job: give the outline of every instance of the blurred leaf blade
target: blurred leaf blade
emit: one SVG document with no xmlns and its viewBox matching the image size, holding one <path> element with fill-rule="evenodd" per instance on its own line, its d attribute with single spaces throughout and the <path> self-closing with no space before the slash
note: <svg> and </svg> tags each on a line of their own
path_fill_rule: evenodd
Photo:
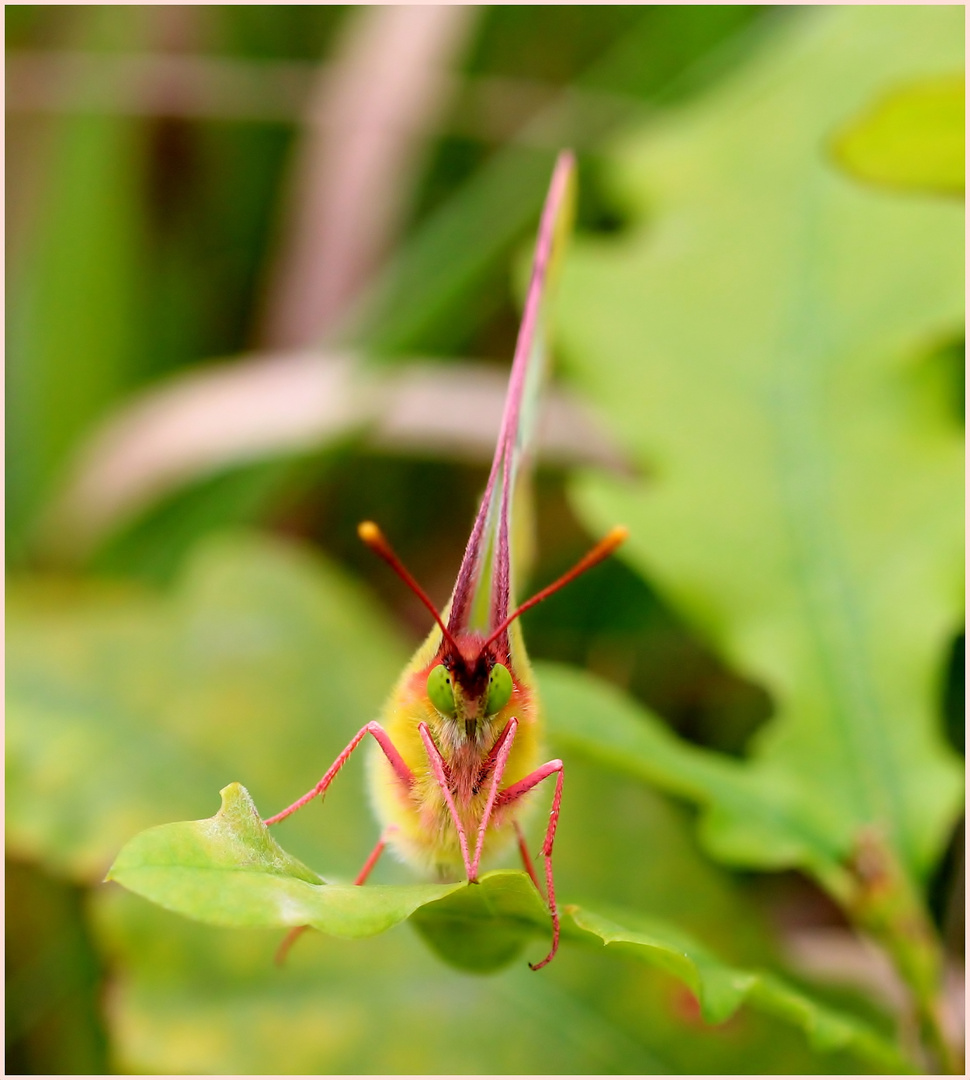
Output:
<svg viewBox="0 0 970 1080">
<path fill-rule="evenodd" d="M 630 952 L 646 963 L 655 964 L 681 979 L 698 997 L 704 1018 L 714 1025 L 726 1021 L 745 1003 L 751 1007 L 771 1013 L 801 1028 L 817 1050 L 830 1051 L 850 1046 L 878 1068 L 913 1073 L 913 1065 L 888 1041 L 861 1022 L 822 1005 L 769 973 L 739 970 L 721 962 L 701 946 L 674 928 L 636 918 L 635 923 L 645 929 L 634 929 L 580 907 L 572 907 L 569 912 L 576 926 L 600 938 L 604 943 Z"/>
<path fill-rule="evenodd" d="M 628 143 L 615 159 L 614 180 L 652 221 L 617 243 L 579 246 L 564 277 L 563 334 L 593 397 L 617 419 L 619 431 L 656 479 L 647 487 L 588 477 L 576 486 L 577 505 L 596 531 L 620 519 L 632 528 L 627 560 L 661 586 L 741 672 L 759 679 L 775 697 L 778 714 L 757 742 L 749 772 L 766 802 L 810 824 L 814 841 L 770 842 L 739 805 L 715 799 L 705 837 L 724 854 L 753 866 L 824 865 L 835 875 L 864 825 L 884 827 L 912 874 L 925 876 L 941 849 L 961 799 L 960 771 L 935 726 L 930 686 L 945 643 L 959 621 L 961 450 L 938 391 L 919 364 L 919 351 L 960 323 L 962 312 L 962 235 L 957 211 L 942 205 L 891 204 L 830 177 L 818 141 L 852 105 L 917 64 L 948 68 L 962 47 L 957 10 L 841 9 L 802 15 L 742 76 L 666 128 Z M 766 130 L 777 131 L 786 145 L 763 141 Z M 869 51 L 873 33 L 883 42 L 877 57 Z"/>
<path fill-rule="evenodd" d="M 800 804 L 786 804 L 740 761 L 692 745 L 675 736 L 663 721 L 601 679 L 564 665 L 536 664 L 553 736 L 609 767 L 641 778 L 672 795 L 690 800 L 706 809 L 700 834 L 710 851 L 729 862 L 779 869 L 789 865 L 806 865 L 821 873 L 838 858 L 838 848 Z M 731 820 L 742 820 L 745 828 L 740 836 L 731 835 Z"/>
<path fill-rule="evenodd" d="M 138 186 L 143 152 L 135 125 L 125 118 L 79 117 L 56 120 L 49 133 L 56 163 L 46 180 L 51 189 L 30 232 L 23 264 L 11 274 L 8 386 L 13 454 L 8 455 L 10 497 L 8 524 L 14 553 L 21 553 L 29 541 L 30 530 L 75 441 L 128 384 L 143 299 L 139 292 L 142 263 Z"/>
<path fill-rule="evenodd" d="M 837 135 L 833 143 L 833 152 L 840 165 L 856 178 L 892 189 L 951 195 L 963 194 L 965 184 L 965 86 L 963 77 L 954 76 L 912 83 L 886 94 Z"/>
<path fill-rule="evenodd" d="M 325 767 L 328 741 L 335 757 L 346 726 L 358 725 L 374 714 L 407 652 L 365 592 L 330 565 L 284 543 L 241 535 L 212 538 L 195 551 L 170 592 L 91 582 L 82 587 L 43 579 L 12 582 L 8 590 L 8 679 L 7 686 L 8 844 L 64 873 L 83 879 L 102 875 L 124 840 L 160 817 L 189 816 L 194 808 L 204 809 L 204 793 L 225 784 L 233 772 L 260 776 L 262 796 L 285 805 L 295 787 L 312 785 Z M 343 844 L 365 843 L 366 815 L 360 814 Z M 334 791 L 337 806 L 352 792 Z M 309 822 L 294 829 L 310 839 Z"/>
</svg>

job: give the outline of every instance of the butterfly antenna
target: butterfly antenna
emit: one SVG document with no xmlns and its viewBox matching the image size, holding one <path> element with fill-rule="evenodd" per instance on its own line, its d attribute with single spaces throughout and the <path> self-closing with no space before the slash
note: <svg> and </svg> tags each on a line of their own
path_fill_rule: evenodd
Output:
<svg viewBox="0 0 970 1080">
<path fill-rule="evenodd" d="M 461 653 L 460 648 L 444 623 L 436 607 L 421 587 L 402 563 L 377 525 L 371 521 L 363 521 L 358 526 L 358 534 L 361 540 L 387 563 L 421 601 L 431 613 L 446 639 L 457 653 Z"/>
<path fill-rule="evenodd" d="M 628 538 L 629 530 L 623 526 L 616 526 L 566 573 L 519 606 L 510 614 L 483 644 L 482 649 L 486 648 L 502 634 L 514 620 L 527 610 L 535 606 L 608 557 Z"/>
</svg>

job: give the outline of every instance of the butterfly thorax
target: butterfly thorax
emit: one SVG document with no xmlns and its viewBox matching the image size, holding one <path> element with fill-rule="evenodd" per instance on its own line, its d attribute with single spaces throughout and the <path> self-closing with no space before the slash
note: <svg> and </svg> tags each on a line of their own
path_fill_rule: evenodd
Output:
<svg viewBox="0 0 970 1080">
<path fill-rule="evenodd" d="M 494 777 L 500 736 L 514 717 L 519 724 L 500 784 L 503 789 L 530 773 L 539 762 L 540 703 L 517 625 L 512 625 L 505 648 L 494 642 L 486 646 L 488 631 L 464 630 L 453 634 L 454 642 L 444 640 L 440 630 L 431 632 L 392 692 L 382 715 L 388 731 L 416 779 L 410 790 L 403 790 L 385 756 L 375 747 L 372 767 L 381 782 L 373 788 L 382 818 L 398 827 L 392 846 L 407 860 L 438 876 L 461 873 L 462 862 L 453 820 L 419 730 L 424 724 L 443 762 L 446 786 L 468 834 L 476 835 Z M 500 807 L 495 810 L 485 845 L 485 854 L 497 852 L 503 845 L 514 841 L 511 817 L 522 818 L 527 800 L 518 801 L 514 815 Z M 500 666 L 508 672 L 510 691 L 506 703 L 493 712 L 488 709 L 489 681 Z M 454 693 L 453 703 L 437 692 L 437 706 L 428 688 L 432 672 L 438 669 L 449 677 L 448 689 Z"/>
</svg>

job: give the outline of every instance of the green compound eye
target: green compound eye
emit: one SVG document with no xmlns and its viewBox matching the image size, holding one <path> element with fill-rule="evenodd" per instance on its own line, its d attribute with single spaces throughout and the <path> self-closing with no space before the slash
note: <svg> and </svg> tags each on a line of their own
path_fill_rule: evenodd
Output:
<svg viewBox="0 0 970 1080">
<path fill-rule="evenodd" d="M 427 694 L 435 708 L 444 715 L 454 718 L 456 714 L 456 707 L 450 672 L 444 665 L 439 664 L 430 671 L 427 681 Z"/>
<path fill-rule="evenodd" d="M 486 715 L 493 715 L 506 705 L 512 694 L 513 684 L 510 672 L 504 665 L 496 663 L 490 675 L 485 708 Z"/>
</svg>

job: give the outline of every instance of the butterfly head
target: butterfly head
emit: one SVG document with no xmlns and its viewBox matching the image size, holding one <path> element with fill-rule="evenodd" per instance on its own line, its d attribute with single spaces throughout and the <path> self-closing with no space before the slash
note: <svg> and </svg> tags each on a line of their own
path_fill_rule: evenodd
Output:
<svg viewBox="0 0 970 1080">
<path fill-rule="evenodd" d="M 441 716 L 467 725 L 475 725 L 496 715 L 509 703 L 515 689 L 515 683 L 509 666 L 498 659 L 493 648 L 483 642 L 480 635 L 461 635 L 454 641 L 443 640 L 441 649 L 428 673 L 426 686 L 428 699 Z"/>
<path fill-rule="evenodd" d="M 516 679 L 510 637 L 510 628 L 520 615 L 608 556 L 627 536 L 626 528 L 616 527 L 568 572 L 508 614 L 488 636 L 473 630 L 450 630 L 431 600 L 403 565 L 374 522 L 363 522 L 358 529 L 361 539 L 388 563 L 430 611 L 442 632 L 441 642 L 434 659 L 427 671 L 425 688 L 428 702 L 445 721 L 452 720 L 470 735 L 506 708 L 523 689 Z"/>
</svg>

